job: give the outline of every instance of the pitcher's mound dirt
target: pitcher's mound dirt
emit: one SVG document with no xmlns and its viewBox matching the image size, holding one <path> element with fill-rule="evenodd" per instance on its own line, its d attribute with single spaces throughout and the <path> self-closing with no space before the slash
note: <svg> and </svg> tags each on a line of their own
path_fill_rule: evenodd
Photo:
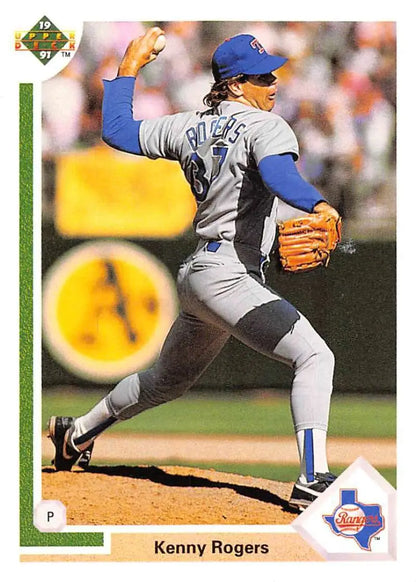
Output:
<svg viewBox="0 0 416 582">
<path fill-rule="evenodd" d="M 67 508 L 67 525 L 157 525 L 196 524 L 248 525 L 290 524 L 296 516 L 287 505 L 293 484 L 196 468 L 173 466 L 90 466 L 86 472 L 75 467 L 71 472 L 56 472 L 53 467 L 45 467 L 42 471 L 42 499 L 60 500 Z"/>
</svg>

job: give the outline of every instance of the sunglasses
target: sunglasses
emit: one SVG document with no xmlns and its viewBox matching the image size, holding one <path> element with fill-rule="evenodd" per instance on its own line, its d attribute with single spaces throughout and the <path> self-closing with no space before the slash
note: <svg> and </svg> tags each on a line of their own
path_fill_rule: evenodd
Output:
<svg viewBox="0 0 416 582">
<path fill-rule="evenodd" d="M 247 81 L 255 85 L 262 86 L 269 86 L 276 82 L 277 78 L 273 73 L 265 73 L 267 74 L 249 75 L 244 75 L 244 81 Z"/>
</svg>

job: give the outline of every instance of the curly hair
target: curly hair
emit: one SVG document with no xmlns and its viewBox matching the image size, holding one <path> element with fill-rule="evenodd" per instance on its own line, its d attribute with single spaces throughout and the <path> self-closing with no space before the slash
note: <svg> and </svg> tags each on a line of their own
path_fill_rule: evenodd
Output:
<svg viewBox="0 0 416 582">
<path fill-rule="evenodd" d="M 247 80 L 247 76 L 240 73 L 239 75 L 223 80 L 214 83 L 211 88 L 210 92 L 203 98 L 203 103 L 209 107 L 216 107 L 220 103 L 228 98 L 231 94 L 229 87 L 229 84 L 233 82 L 244 82 Z"/>
</svg>

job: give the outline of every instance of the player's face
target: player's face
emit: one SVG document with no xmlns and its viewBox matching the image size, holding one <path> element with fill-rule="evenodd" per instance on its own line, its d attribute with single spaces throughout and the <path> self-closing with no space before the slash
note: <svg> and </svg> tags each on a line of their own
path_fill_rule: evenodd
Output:
<svg viewBox="0 0 416 582">
<path fill-rule="evenodd" d="M 266 111 L 271 111 L 273 108 L 277 91 L 277 78 L 274 72 L 260 75 L 249 75 L 246 82 L 241 84 L 241 88 L 244 99 L 253 107 Z"/>
</svg>

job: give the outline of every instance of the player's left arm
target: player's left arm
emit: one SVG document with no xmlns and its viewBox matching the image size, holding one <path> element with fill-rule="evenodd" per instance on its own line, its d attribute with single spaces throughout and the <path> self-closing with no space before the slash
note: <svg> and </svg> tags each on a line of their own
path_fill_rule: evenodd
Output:
<svg viewBox="0 0 416 582">
<path fill-rule="evenodd" d="M 104 80 L 104 91 L 102 109 L 102 140 L 115 149 L 139 155 L 144 155 L 139 140 L 139 131 L 142 120 L 135 120 L 133 116 L 133 97 L 136 77 L 140 69 L 157 58 L 157 54 L 154 50 L 156 40 L 165 33 L 158 27 L 152 27 L 146 31 L 145 35 L 131 41 L 119 66 L 117 77 L 110 81 Z"/>
<path fill-rule="evenodd" d="M 142 121 L 133 119 L 133 100 L 135 77 L 118 77 L 112 81 L 104 80 L 104 91 L 102 107 L 102 138 L 105 143 L 114 148 L 131 154 L 141 155 L 142 151 L 139 140 L 139 129 Z"/>
</svg>

